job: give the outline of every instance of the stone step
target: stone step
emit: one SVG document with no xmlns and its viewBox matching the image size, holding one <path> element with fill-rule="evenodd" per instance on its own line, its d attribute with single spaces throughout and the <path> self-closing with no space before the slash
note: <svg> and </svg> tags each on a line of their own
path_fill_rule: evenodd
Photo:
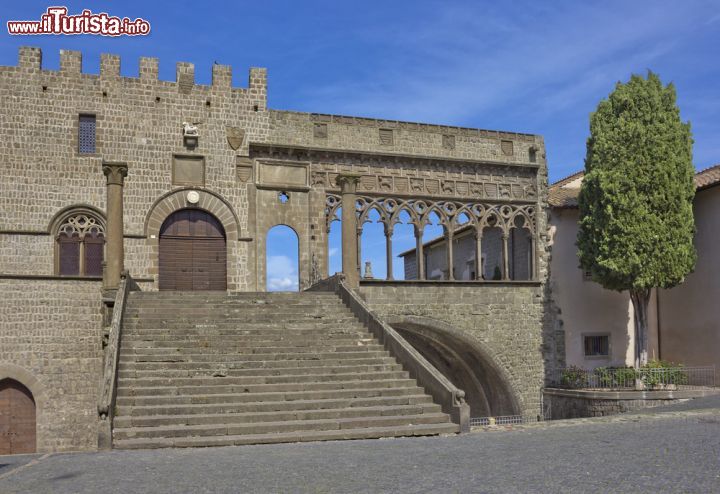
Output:
<svg viewBox="0 0 720 494">
<path fill-rule="evenodd" d="M 257 340 L 259 336 L 264 336 L 269 340 L 285 337 L 321 338 L 326 335 L 328 338 L 351 337 L 372 337 L 371 333 L 366 328 L 354 323 L 349 324 L 313 326 L 309 325 L 298 325 L 294 328 L 289 328 L 274 324 L 266 324 L 254 326 L 239 326 L 235 324 L 219 324 L 214 327 L 199 325 L 195 327 L 185 327 L 154 326 L 150 328 L 123 328 L 122 339 L 126 340 L 141 339 L 156 339 L 161 340 L 170 338 L 176 340 L 196 335 L 202 336 L 239 337 L 243 336 Z"/>
<path fill-rule="evenodd" d="M 337 299 L 338 295 L 332 292 L 311 291 L 301 292 L 252 292 L 210 291 L 201 291 L 136 291 L 130 292 L 130 298 L 139 300 L 156 299 L 189 299 L 194 300 L 206 298 L 231 298 L 240 300 L 243 299 L 259 299 L 278 300 L 285 301 L 294 299 L 323 298 L 333 298 Z"/>
<path fill-rule="evenodd" d="M 156 427 L 183 425 L 240 424 L 251 423 L 308 420 L 319 420 L 353 418 L 373 416 L 401 416 L 416 415 L 425 413 L 432 414 L 442 413 L 440 406 L 435 404 L 419 404 L 415 405 L 407 405 L 343 408 L 337 408 L 313 410 L 302 410 L 238 413 L 193 414 L 185 415 L 176 414 L 168 415 L 126 416 L 114 418 L 114 427 L 121 428 Z"/>
<path fill-rule="evenodd" d="M 376 382 L 374 387 L 341 389 L 281 392 L 220 394 L 155 396 L 139 397 L 117 397 L 117 406 L 170 405 L 214 404 L 246 403 L 270 401 L 316 400 L 320 399 L 373 397 L 386 396 L 398 396 L 422 393 L 422 388 L 417 387 L 414 381 L 407 380 L 402 382 L 402 387 L 383 387 L 383 381 Z"/>
<path fill-rule="evenodd" d="M 167 426 L 145 427 L 115 428 L 113 432 L 113 438 L 117 440 L 141 438 L 170 438 L 208 436 L 224 436 L 262 434 L 304 431 L 320 431 L 380 427 L 393 427 L 413 425 L 446 423 L 448 419 L 447 415 L 443 413 L 428 413 L 422 414 L 391 416 L 375 416 L 332 419 L 298 420 L 236 424 L 171 425 Z"/>
<path fill-rule="evenodd" d="M 367 351 L 309 353 L 277 354 L 245 354 L 215 355 L 216 358 L 208 360 L 192 360 L 191 356 L 186 357 L 178 356 L 174 358 L 169 357 L 161 361 L 146 362 L 120 361 L 118 370 L 149 370 L 161 368 L 170 369 L 216 369 L 221 366 L 228 368 L 246 368 L 246 364 L 257 362 L 263 362 L 280 361 L 284 362 L 301 361 L 324 361 L 329 358 L 335 361 L 351 360 L 361 358 L 380 358 L 389 357 L 389 353 L 385 350 L 381 351 Z"/>
<path fill-rule="evenodd" d="M 315 334 L 309 333 L 305 330 L 297 330 L 275 331 L 268 333 L 261 331 L 248 333 L 240 333 L 248 330 L 238 330 L 237 328 L 219 329 L 198 328 L 194 329 L 178 329 L 168 330 L 167 328 L 137 329 L 129 332 L 123 327 L 122 341 L 135 341 L 164 340 L 181 341 L 185 339 L 200 336 L 207 336 L 225 339 L 229 341 L 248 342 L 266 342 L 289 341 L 296 343 L 330 340 L 339 344 L 339 340 L 351 341 L 369 339 L 374 339 L 373 335 L 365 328 L 359 325 L 356 329 L 344 327 L 324 331 L 320 331 Z"/>
<path fill-rule="evenodd" d="M 117 417 L 167 415 L 218 414 L 250 413 L 334 409 L 349 409 L 357 407 L 371 407 L 432 404 L 432 400 L 428 395 L 420 393 L 397 396 L 333 398 L 310 400 L 274 401 L 235 403 L 170 405 L 117 406 Z"/>
<path fill-rule="evenodd" d="M 346 310 L 350 310 L 338 297 L 330 299 L 301 299 L 290 301 L 245 300 L 229 298 L 214 300 L 193 299 L 181 300 L 134 300 L 130 299 L 126 310 L 156 310 L 178 309 L 187 311 L 196 309 L 241 310 L 251 311 L 256 309 L 261 310 L 276 307 L 287 311 L 307 309 L 315 309 L 328 308 Z"/>
<path fill-rule="evenodd" d="M 411 385 L 417 386 L 416 381 L 410 380 L 407 371 L 397 371 L 395 372 L 363 374 L 342 379 L 308 382 L 292 382 L 245 384 L 224 384 L 220 382 L 212 385 L 200 386 L 174 386 L 168 385 L 157 387 L 141 387 L 135 386 L 132 380 L 124 380 L 120 381 L 117 392 L 117 398 L 132 397 L 159 396 L 179 396 L 244 393 L 260 393 L 344 389 L 360 389 L 376 387 L 382 384 L 388 387 L 402 387 L 409 379 Z M 222 382 L 222 377 L 217 379 Z"/>
<path fill-rule="evenodd" d="M 130 349 L 120 356 L 119 363 L 150 363 L 203 362 L 236 362 L 260 360 L 269 360 L 267 359 L 254 359 L 254 356 L 272 354 L 273 347 L 249 348 L 229 346 L 225 348 L 209 346 L 203 348 L 204 352 L 191 348 L 176 349 L 145 347 Z M 299 357 L 312 358 L 322 353 L 335 353 L 341 356 L 350 353 L 373 353 L 385 351 L 381 345 L 373 344 L 372 346 L 334 347 L 278 347 L 278 349 L 286 352 L 292 351 L 294 356 Z M 172 350 L 167 352 L 156 352 L 156 350 Z M 288 352 L 281 355 L 289 355 Z"/>
<path fill-rule="evenodd" d="M 189 353 L 202 353 L 216 351 L 228 353 L 237 351 L 239 349 L 247 349 L 258 350 L 264 348 L 291 347 L 299 349 L 303 348 L 354 347 L 379 345 L 376 340 L 368 335 L 362 338 L 357 337 L 347 338 L 320 338 L 260 339 L 254 340 L 238 339 L 228 339 L 222 336 L 216 336 L 208 340 L 196 340 L 223 346 L 202 347 L 198 345 L 157 346 L 156 341 L 173 341 L 171 340 L 162 340 L 138 338 L 129 339 L 123 342 L 123 352 L 129 355 L 137 355 L 150 352 L 154 355 L 171 354 L 176 352 Z M 178 337 L 174 342 L 185 341 L 184 337 Z"/>
<path fill-rule="evenodd" d="M 409 379 L 409 375 L 406 370 L 394 371 L 374 372 L 343 374 L 312 374 L 304 376 L 283 376 L 234 378 L 245 382 L 235 383 L 226 383 L 224 377 L 217 377 L 212 384 L 181 386 L 166 384 L 159 386 L 139 386 L 134 379 L 124 379 L 118 383 L 117 396 L 147 396 L 225 393 L 251 393 L 277 391 L 298 391 L 306 389 L 330 389 L 343 383 L 358 381 L 369 381 L 397 379 L 398 380 Z"/>
<path fill-rule="evenodd" d="M 176 346 L 165 346 L 165 343 L 173 342 L 139 341 L 129 342 L 125 347 L 127 351 L 122 354 L 120 360 L 145 361 L 141 359 L 161 361 L 166 358 L 172 361 L 180 357 L 189 361 L 193 360 L 197 361 L 210 360 L 223 356 L 263 354 L 273 354 L 285 355 L 305 353 L 324 353 L 335 352 L 339 353 L 354 352 L 384 351 L 384 347 L 377 342 L 367 343 L 358 342 L 348 345 L 335 345 L 328 341 L 325 345 L 319 343 L 312 346 L 279 346 L 276 342 L 275 346 L 246 346 L 223 344 L 223 340 L 193 341 L 194 345 L 180 346 L 175 342 Z M 269 345 L 275 342 L 268 342 Z"/>
<path fill-rule="evenodd" d="M 398 362 L 390 356 L 381 358 L 334 359 L 316 360 L 312 359 L 306 360 L 289 360 L 245 362 L 241 366 L 237 363 L 225 366 L 224 370 L 228 377 L 250 375 L 265 375 L 280 372 L 284 373 L 297 371 L 299 373 L 305 372 L 309 369 L 325 367 L 334 368 L 341 368 L 358 365 L 373 365 L 394 364 Z M 188 365 L 185 369 L 175 367 L 171 369 L 155 366 L 146 369 L 124 368 L 121 365 L 118 369 L 118 378 L 156 377 L 162 378 L 177 377 L 211 377 L 218 369 L 218 365 L 208 366 L 200 369 Z"/>
<path fill-rule="evenodd" d="M 423 436 L 445 434 L 454 434 L 458 432 L 458 425 L 451 423 L 436 423 L 432 424 L 374 427 L 365 427 L 354 429 L 344 429 L 282 433 L 211 436 L 167 438 L 158 438 L 154 439 L 140 438 L 121 440 L 114 440 L 113 445 L 119 449 L 142 449 L 196 447 L 283 443 L 359 439 L 373 439 L 389 437 Z"/>
<path fill-rule="evenodd" d="M 238 329 L 258 330 L 275 329 L 281 330 L 286 329 L 301 329 L 317 331 L 323 329 L 341 328 L 348 326 L 355 328 L 359 328 L 358 320 L 354 318 L 341 319 L 335 318 L 320 319 L 316 318 L 306 319 L 295 318 L 291 319 L 273 316 L 267 316 L 262 318 L 206 319 L 199 318 L 190 320 L 167 317 L 152 319 L 131 319 L 123 321 L 123 328 L 131 331 L 135 329 Z"/>
<path fill-rule="evenodd" d="M 258 379 L 262 380 L 251 384 L 258 384 L 263 383 L 267 384 L 276 379 L 298 379 L 298 383 L 305 379 L 310 379 L 317 375 L 353 375 L 374 372 L 380 372 L 403 371 L 401 364 L 358 365 L 339 367 L 311 367 L 299 369 L 295 368 L 265 369 L 249 369 L 241 375 L 221 377 L 198 376 L 194 377 L 120 377 L 122 385 L 141 387 L 174 386 L 212 386 L 218 384 L 221 380 L 220 384 L 247 384 L 249 379 Z"/>
<path fill-rule="evenodd" d="M 126 309 L 124 316 L 129 322 L 135 319 L 145 319 L 150 320 L 168 317 L 172 319 L 181 320 L 215 319 L 240 320 L 246 319 L 251 320 L 267 318 L 280 319 L 304 319 L 308 320 L 321 319 L 348 319 L 354 316 L 349 310 L 336 307 L 321 308 L 310 306 L 291 310 L 272 307 L 266 307 L 262 309 L 244 309 L 236 308 L 223 310 L 199 308 L 177 308 L 158 310 L 150 310 Z"/>
<path fill-rule="evenodd" d="M 369 335 L 368 330 L 356 321 L 339 322 L 332 322 L 312 323 L 308 322 L 296 323 L 257 323 L 253 324 L 223 323 L 201 323 L 193 324 L 187 323 L 183 324 L 175 322 L 164 325 L 156 322 L 151 325 L 143 326 L 123 327 L 122 337 L 131 339 L 137 336 L 162 338 L 171 336 L 176 339 L 184 335 L 212 336 L 216 335 L 224 337 L 265 334 L 270 338 L 284 335 L 311 336 L 319 337 L 325 334 L 332 336 L 337 335 Z"/>
<path fill-rule="evenodd" d="M 130 328 L 163 328 L 174 324 L 178 329 L 217 325 L 221 327 L 230 325 L 241 326 L 245 325 L 263 327 L 267 325 L 275 326 L 285 324 L 303 325 L 321 323 L 338 325 L 343 324 L 355 324 L 359 321 L 352 317 L 340 317 L 336 315 L 321 315 L 299 314 L 288 316 L 276 314 L 261 315 L 209 316 L 202 316 L 190 318 L 180 317 L 173 315 L 161 315 L 141 318 L 131 317 L 124 318 L 124 326 Z"/>
<path fill-rule="evenodd" d="M 219 303 L 207 302 L 196 302 L 180 301 L 172 303 L 167 302 L 159 303 L 139 302 L 126 306 L 126 313 L 133 313 L 146 314 L 166 310 L 176 310 L 182 313 L 193 315 L 197 312 L 201 313 L 208 312 L 226 312 L 235 313 L 239 312 L 270 311 L 275 310 L 286 313 L 309 311 L 319 311 L 326 309 L 350 311 L 339 299 L 325 301 L 305 300 L 294 303 L 253 303 L 230 300 L 223 301 Z"/>
</svg>

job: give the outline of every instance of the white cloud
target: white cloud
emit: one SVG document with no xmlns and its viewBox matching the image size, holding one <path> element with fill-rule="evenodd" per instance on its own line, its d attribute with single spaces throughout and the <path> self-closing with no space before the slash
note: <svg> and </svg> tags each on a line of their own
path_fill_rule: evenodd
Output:
<svg viewBox="0 0 720 494">
<path fill-rule="evenodd" d="M 468 4 L 444 8 L 431 23 L 420 24 L 410 31 L 381 25 L 362 34 L 370 45 L 382 38 L 387 56 L 371 68 L 375 75 L 336 82 L 313 90 L 305 102 L 315 108 L 329 105 L 340 113 L 464 125 L 489 118 L 491 126 L 498 112 L 506 113 L 514 109 L 526 115 L 536 112 L 548 115 L 548 109 L 571 108 L 589 95 L 594 102 L 608 94 L 617 80 L 626 79 L 631 72 L 643 71 L 670 50 L 703 19 L 703 12 L 689 9 L 681 4 L 664 4 L 662 8 L 650 8 L 644 1 L 610 8 L 592 4 L 574 3 L 548 8 L 535 4 L 524 4 L 516 9 L 495 9 Z M 512 128 L 519 131 L 541 131 L 536 128 Z"/>
<path fill-rule="evenodd" d="M 334 256 L 339 254 L 339 249 L 334 247 L 333 247 L 329 249 L 329 256 Z"/>
<path fill-rule="evenodd" d="M 284 278 L 269 278 L 268 280 L 267 289 L 270 291 L 298 291 L 298 283 L 297 278 L 292 278 L 286 277 Z"/>
<path fill-rule="evenodd" d="M 294 291 L 298 290 L 298 279 L 297 264 L 290 257 L 282 255 L 276 256 L 268 256 L 267 265 L 267 289 L 270 291 Z"/>
</svg>

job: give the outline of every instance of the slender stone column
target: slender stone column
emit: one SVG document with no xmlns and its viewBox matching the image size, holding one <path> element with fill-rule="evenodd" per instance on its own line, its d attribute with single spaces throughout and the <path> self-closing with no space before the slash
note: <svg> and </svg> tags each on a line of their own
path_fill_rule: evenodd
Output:
<svg viewBox="0 0 720 494">
<path fill-rule="evenodd" d="M 416 242 L 416 252 L 417 274 L 417 280 L 426 280 L 425 267 L 424 257 L 423 234 L 423 227 L 414 224 L 414 230 Z"/>
<path fill-rule="evenodd" d="M 386 249 L 386 263 L 387 269 L 386 280 L 394 280 L 393 273 L 392 242 L 393 227 L 389 225 L 385 225 Z"/>
<path fill-rule="evenodd" d="M 509 280 L 509 270 L 508 247 L 508 240 L 509 236 L 506 232 L 502 234 L 503 250 L 503 263 L 502 280 Z"/>
<path fill-rule="evenodd" d="M 480 281 L 483 277 L 482 268 L 482 233 L 483 233 L 481 228 L 477 228 L 475 234 L 475 239 L 476 243 L 475 250 L 475 270 L 476 268 L 475 279 Z"/>
<path fill-rule="evenodd" d="M 362 247 L 361 243 L 363 228 L 363 224 L 358 224 L 356 235 L 357 239 L 357 267 L 358 273 L 362 273 Z"/>
<path fill-rule="evenodd" d="M 453 245 L 454 233 L 452 227 L 445 227 L 447 248 L 446 252 L 447 254 L 448 274 L 448 280 L 452 281 L 455 279 L 454 274 L 454 266 Z"/>
<path fill-rule="evenodd" d="M 116 163 L 104 162 L 102 166 L 103 172 L 107 179 L 106 192 L 107 208 L 106 206 L 107 218 L 106 249 L 105 265 L 103 285 L 103 289 L 118 289 L 122 272 L 124 268 L 124 242 L 123 237 L 124 233 L 123 220 L 123 193 L 124 179 L 127 175 L 129 169 L 125 163 Z"/>
<path fill-rule="evenodd" d="M 348 174 L 339 174 L 336 179 L 336 183 L 341 187 L 342 215 L 342 267 L 346 282 L 350 288 L 355 288 L 359 287 L 359 270 L 358 229 L 356 211 L 356 191 L 357 185 L 360 179 L 360 175 Z"/>
<path fill-rule="evenodd" d="M 530 269 L 530 280 L 538 280 L 537 266 L 537 262 L 538 256 L 536 250 L 536 240 L 534 234 L 531 237 L 531 247 L 530 260 L 531 264 Z"/>
</svg>

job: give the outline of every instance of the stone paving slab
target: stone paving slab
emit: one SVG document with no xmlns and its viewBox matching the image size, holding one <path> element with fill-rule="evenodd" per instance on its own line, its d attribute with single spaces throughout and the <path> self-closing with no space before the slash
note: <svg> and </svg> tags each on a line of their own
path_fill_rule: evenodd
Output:
<svg viewBox="0 0 720 494">
<path fill-rule="evenodd" d="M 179 450 L 117 451 L 36 456 L 16 470 L 0 475 L 0 492 L 5 494 L 33 492 L 42 493 L 232 493 L 236 492 L 359 493 L 394 492 L 581 493 L 707 493 L 720 492 L 720 410 L 698 407 L 696 402 L 695 409 L 654 414 L 652 420 L 642 415 L 550 423 L 492 434 L 474 433 L 460 436 L 231 447 Z"/>
</svg>

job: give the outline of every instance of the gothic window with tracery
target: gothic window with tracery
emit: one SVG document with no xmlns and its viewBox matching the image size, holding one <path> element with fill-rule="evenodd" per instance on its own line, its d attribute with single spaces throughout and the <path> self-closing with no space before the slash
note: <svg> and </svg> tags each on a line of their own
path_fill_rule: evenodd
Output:
<svg viewBox="0 0 720 494">
<path fill-rule="evenodd" d="M 71 213 L 64 216 L 56 230 L 56 272 L 62 276 L 79 276 L 98 277 L 102 276 L 102 264 L 104 257 L 105 231 L 104 222 L 99 218 L 87 212 Z"/>
</svg>

